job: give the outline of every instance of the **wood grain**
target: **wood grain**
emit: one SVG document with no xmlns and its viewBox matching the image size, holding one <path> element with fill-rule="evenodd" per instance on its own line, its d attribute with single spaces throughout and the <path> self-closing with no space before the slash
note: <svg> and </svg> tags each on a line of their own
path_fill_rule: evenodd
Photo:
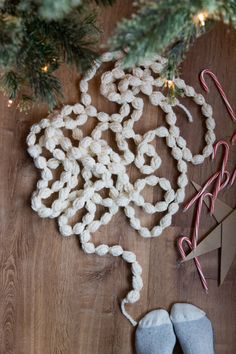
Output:
<svg viewBox="0 0 236 354">
<path fill-rule="evenodd" d="M 36 107 L 29 115 L 20 114 L 14 106 L 9 109 L 6 104 L 7 99 L 1 96 L 0 143 L 1 152 L 0 185 L 0 232 L 0 354 L 134 354 L 134 330 L 120 313 L 119 302 L 129 289 L 130 272 L 126 264 L 120 260 L 109 257 L 88 256 L 83 253 L 75 237 L 65 239 L 60 236 L 55 221 L 41 219 L 30 209 L 30 197 L 35 185 L 38 175 L 26 150 L 25 140 L 31 124 L 46 116 L 48 110 L 43 106 Z M 144 240 L 130 227 L 123 213 L 119 212 L 113 219 L 111 223 L 97 232 L 95 239 L 111 244 L 119 242 L 122 246 L 135 252 L 143 268 L 144 289 L 139 304 L 130 307 L 130 311 L 137 320 L 148 311 L 158 308 L 170 309 L 174 302 L 190 302 L 204 309 L 212 321 L 215 329 L 217 354 L 234 354 L 236 350 L 235 334 L 236 330 L 236 303 L 235 299 L 236 275 L 236 260 L 223 285 L 219 288 L 217 284 L 218 274 L 218 253 L 214 252 L 202 258 L 202 264 L 208 280 L 210 291 L 208 296 L 204 294 L 194 266 L 191 262 L 181 267 L 177 266 L 176 238 L 182 233 L 189 234 L 192 220 L 192 210 L 186 214 L 180 212 L 175 216 L 173 224 L 160 239 Z M 182 69 L 183 78 L 201 92 L 198 77 L 200 70 L 207 67 L 216 72 L 228 95 L 230 101 L 235 105 L 236 79 L 235 81 L 236 32 L 220 25 L 205 36 L 199 39 L 188 55 Z M 216 133 L 218 139 L 230 137 L 234 128 L 220 97 L 213 84 L 209 82 L 211 92 L 207 98 L 213 106 L 217 123 Z M 205 130 L 197 110 L 194 113 L 194 124 L 188 124 L 184 116 L 179 118 L 178 123 L 192 149 L 196 151 L 203 146 L 203 134 Z M 122 16 L 130 14 L 131 6 L 120 1 L 114 8 L 105 10 L 101 18 L 104 29 L 104 43 L 111 34 L 116 23 Z M 65 67 L 58 73 L 65 87 L 65 102 L 74 103 L 79 99 L 77 87 L 79 76 L 72 70 Z M 163 117 L 152 107 L 148 106 L 141 121 L 136 127 L 141 133 L 162 123 Z M 209 160 L 201 167 L 189 167 L 189 176 L 199 183 L 203 183 L 216 169 L 219 159 L 216 163 Z M 158 141 L 156 146 L 164 160 L 159 174 L 171 176 L 174 182 L 176 176 L 175 167 L 167 149 Z M 93 81 L 92 89 L 94 102 L 101 109 L 108 112 L 115 112 L 116 106 L 108 103 L 97 94 L 99 79 Z M 235 208 L 235 187 L 224 192 L 221 198 Z M 160 199 L 160 191 L 146 188 L 145 197 L 152 202 Z M 203 236 L 214 224 L 207 215 L 204 215 L 201 232 Z M 142 214 L 143 223 L 150 226 L 157 222 L 156 218 L 148 218 Z M 236 146 L 230 156 L 229 166 L 232 170 L 235 165 Z M 133 166 L 129 171 L 131 177 L 134 181 L 139 174 Z M 188 198 L 194 193 L 190 185 L 187 190 Z M 193 108 L 189 100 L 188 107 Z M 182 352 L 177 347 L 176 352 Z"/>
</svg>

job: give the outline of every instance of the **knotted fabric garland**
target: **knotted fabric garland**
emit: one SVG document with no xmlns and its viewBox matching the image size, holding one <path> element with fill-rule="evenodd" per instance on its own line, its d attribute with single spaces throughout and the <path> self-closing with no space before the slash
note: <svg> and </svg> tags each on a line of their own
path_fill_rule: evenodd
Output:
<svg viewBox="0 0 236 354">
<path fill-rule="evenodd" d="M 178 78 L 174 80 L 176 86 L 184 91 L 185 96 L 192 98 L 195 103 L 201 107 L 202 114 L 206 117 L 207 132 L 205 136 L 206 145 L 201 154 L 193 156 L 176 124 L 177 118 L 173 109 L 176 105 L 184 110 L 191 122 L 192 118 L 190 113 L 177 99 L 171 103 L 160 90 L 164 82 L 160 75 L 166 63 L 166 59 L 156 55 L 152 60 L 146 60 L 127 74 L 122 68 L 122 53 L 105 53 L 80 82 L 81 103 L 64 106 L 60 112 L 54 112 L 53 116 L 42 120 L 37 124 L 33 125 L 27 139 L 28 151 L 34 160 L 35 165 L 41 172 L 41 178 L 37 183 L 37 187 L 32 196 L 32 208 L 43 218 L 58 218 L 59 230 L 63 236 L 78 235 L 84 252 L 89 254 L 121 256 L 132 267 L 132 289 L 122 301 L 121 310 L 134 326 L 136 323 L 125 309 L 125 304 L 138 301 L 143 284 L 141 275 L 142 271 L 134 253 L 123 249 L 120 245 L 109 246 L 104 244 L 96 245 L 91 240 L 92 234 L 98 230 L 100 226 L 108 224 L 119 208 L 123 208 L 131 226 L 143 237 L 156 237 L 161 235 L 164 229 L 171 225 L 173 215 L 178 211 L 179 205 L 185 199 L 185 188 L 188 183 L 187 174 L 187 162 L 201 164 L 213 151 L 215 121 L 212 116 L 212 107 L 206 103 L 204 98 L 182 80 Z M 107 62 L 117 60 L 113 69 L 104 73 L 101 79 L 100 91 L 108 100 L 119 104 L 119 112 L 111 115 L 97 110 L 92 104 L 88 83 L 95 75 L 102 62 Z M 161 108 L 164 113 L 168 128 L 161 126 L 142 135 L 135 133 L 135 123 L 142 118 L 144 103 L 140 93 L 148 96 L 151 104 Z M 151 142 L 157 138 L 163 140 L 169 148 L 176 163 L 179 174 L 177 182 L 178 187 L 175 191 L 167 178 L 159 177 L 153 174 L 160 168 L 162 161 Z M 147 214 L 166 213 L 152 230 L 142 226 L 140 220 L 136 215 L 133 205 L 140 206 Z M 164 199 L 154 204 L 146 202 L 141 193 L 146 185 L 153 186 L 159 185 L 164 192 Z M 147 176 L 131 184 L 126 168 L 133 162 L 141 173 Z M 105 131 L 113 131 L 116 141 L 120 154 L 116 153 L 102 136 Z M 97 124 L 89 136 L 84 135 L 82 127 L 92 117 L 97 119 Z M 108 209 L 97 221 L 95 216 L 98 204 Z M 80 221 L 72 222 L 81 208 L 86 212 Z M 131 138 L 136 147 L 136 155 L 131 151 L 128 142 Z M 104 189 L 108 189 L 109 197 L 103 198 L 100 193 Z M 82 188 L 78 187 L 79 177 L 83 177 L 84 183 Z M 55 199 L 48 207 L 48 200 L 51 196 Z M 56 178 L 54 174 L 62 169 L 60 177 Z M 145 163 L 145 156 L 150 157 L 150 163 Z"/>
</svg>

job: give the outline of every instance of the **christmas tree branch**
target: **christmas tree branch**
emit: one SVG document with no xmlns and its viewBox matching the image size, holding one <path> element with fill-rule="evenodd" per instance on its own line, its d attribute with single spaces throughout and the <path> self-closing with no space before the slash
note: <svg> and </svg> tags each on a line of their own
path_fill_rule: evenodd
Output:
<svg viewBox="0 0 236 354">
<path fill-rule="evenodd" d="M 96 6 L 112 5 L 116 0 L 13 0 L 0 0 L 0 89 L 8 96 L 11 101 L 18 99 L 28 106 L 30 101 L 45 101 L 51 109 L 58 103 L 62 96 L 62 90 L 60 82 L 54 75 L 55 70 L 64 62 L 74 65 L 81 72 L 88 70 L 98 56 L 95 45 L 99 39 L 100 31 L 96 23 Z M 168 57 L 168 62 L 162 74 L 167 80 L 171 80 L 179 74 L 180 65 L 183 61 L 187 52 L 196 39 L 203 34 L 219 20 L 236 28 L 236 0 L 138 0 L 134 3 L 137 10 L 129 19 L 125 19 L 119 24 L 115 35 L 111 40 L 111 49 L 125 51 L 124 67 L 129 67 L 138 64 L 141 59 L 150 57 L 155 53 Z"/>
<path fill-rule="evenodd" d="M 62 97 L 62 90 L 60 82 L 54 75 L 54 71 L 64 62 L 75 65 L 78 70 L 83 72 L 90 68 L 93 62 L 98 56 L 94 48 L 99 38 L 100 32 L 96 24 L 96 14 L 94 6 L 96 1 L 99 5 L 106 5 L 114 2 L 110 0 L 89 1 L 73 0 L 62 1 L 42 0 L 37 2 L 29 0 L 21 0 L 17 1 L 0 1 L 0 89 L 12 100 L 19 99 L 23 105 L 27 101 L 27 107 L 30 100 L 35 101 L 43 101 L 47 103 L 52 110 Z"/>
<path fill-rule="evenodd" d="M 164 74 L 171 80 L 174 76 L 178 74 L 179 65 L 183 60 L 192 43 L 210 27 L 216 22 L 220 20 L 235 27 L 236 15 L 236 0 L 230 0 L 226 1 L 218 0 L 145 0 L 136 1 L 137 11 L 131 18 L 123 20 L 118 26 L 116 34 L 111 41 L 111 47 L 116 50 L 125 50 L 126 54 L 124 66 L 129 67 L 139 63 L 140 59 L 151 57 L 153 53 L 158 53 L 166 56 L 169 60 Z"/>
</svg>

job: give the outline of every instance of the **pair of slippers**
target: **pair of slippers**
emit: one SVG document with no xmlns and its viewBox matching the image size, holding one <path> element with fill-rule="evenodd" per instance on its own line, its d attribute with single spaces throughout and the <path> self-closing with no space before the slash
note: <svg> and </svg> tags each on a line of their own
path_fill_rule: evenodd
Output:
<svg viewBox="0 0 236 354">
<path fill-rule="evenodd" d="M 204 312 L 194 305 L 183 303 L 178 303 L 173 305 L 170 314 L 165 310 L 161 309 L 149 312 L 139 323 L 136 332 L 135 344 L 137 354 L 172 354 L 176 343 L 176 336 L 178 339 L 184 354 L 214 354 L 214 346 L 213 331 L 211 323 Z"/>
</svg>

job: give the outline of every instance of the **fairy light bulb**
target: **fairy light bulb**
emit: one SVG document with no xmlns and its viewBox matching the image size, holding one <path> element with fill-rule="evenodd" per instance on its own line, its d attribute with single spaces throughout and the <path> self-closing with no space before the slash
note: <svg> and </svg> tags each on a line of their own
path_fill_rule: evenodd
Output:
<svg viewBox="0 0 236 354">
<path fill-rule="evenodd" d="M 194 19 L 194 22 L 202 27 L 204 27 L 206 22 L 207 17 L 208 19 L 208 14 L 205 10 L 205 12 L 201 12 L 196 15 Z"/>
<path fill-rule="evenodd" d="M 175 84 L 173 80 L 166 80 L 165 83 L 165 87 L 167 87 L 169 89 L 174 89 L 175 88 Z"/>
<path fill-rule="evenodd" d="M 42 67 L 41 70 L 42 72 L 47 73 L 49 69 L 49 65 L 46 65 Z"/>
<path fill-rule="evenodd" d="M 205 24 L 205 17 L 203 13 L 199 13 L 201 14 L 198 14 L 198 18 L 199 22 L 201 25 L 202 26 L 206 25 Z"/>
<path fill-rule="evenodd" d="M 8 101 L 7 107 L 10 108 L 12 106 L 13 102 L 12 98 L 11 100 L 10 98 Z"/>
</svg>

